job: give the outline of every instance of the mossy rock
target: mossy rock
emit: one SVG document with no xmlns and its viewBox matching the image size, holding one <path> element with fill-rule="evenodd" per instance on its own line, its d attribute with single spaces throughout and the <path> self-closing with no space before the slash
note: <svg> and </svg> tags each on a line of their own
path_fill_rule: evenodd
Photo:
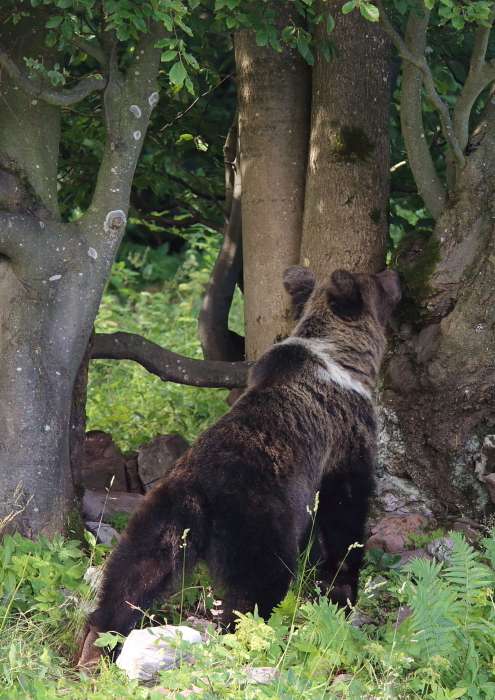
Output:
<svg viewBox="0 0 495 700">
<path fill-rule="evenodd" d="M 404 315 L 409 320 L 415 323 L 420 323 L 426 309 L 426 303 L 431 294 L 432 290 L 430 283 L 431 277 L 440 258 L 440 243 L 430 230 L 418 229 L 406 234 L 400 241 L 392 256 L 390 266 L 400 274 L 405 284 L 402 299 L 398 309 L 400 314 Z"/>
</svg>

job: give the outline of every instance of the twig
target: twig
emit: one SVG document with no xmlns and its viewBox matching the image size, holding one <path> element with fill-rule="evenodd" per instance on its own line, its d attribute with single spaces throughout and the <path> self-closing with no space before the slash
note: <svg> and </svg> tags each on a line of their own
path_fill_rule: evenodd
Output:
<svg viewBox="0 0 495 700">
<path fill-rule="evenodd" d="M 221 84 L 234 75 L 234 73 L 231 73 L 221 80 L 217 85 L 213 87 L 209 90 L 196 98 L 186 109 L 178 113 L 171 122 L 167 124 L 158 131 L 161 132 L 171 127 L 178 120 L 184 116 L 187 112 L 191 110 L 198 101 L 212 92 L 218 88 Z"/>
</svg>

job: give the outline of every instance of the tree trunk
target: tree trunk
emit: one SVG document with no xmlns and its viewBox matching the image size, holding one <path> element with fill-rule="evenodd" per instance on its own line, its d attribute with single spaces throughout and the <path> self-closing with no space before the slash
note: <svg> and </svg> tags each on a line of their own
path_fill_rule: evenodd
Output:
<svg viewBox="0 0 495 700">
<path fill-rule="evenodd" d="M 297 51 L 284 46 L 282 52 L 277 53 L 270 47 L 256 46 L 254 33 L 250 30 L 243 30 L 235 36 L 235 51 L 238 88 L 239 126 L 242 190 L 242 213 L 246 351 L 246 360 L 256 359 L 278 338 L 286 336 L 291 330 L 287 301 L 281 283 L 282 272 L 288 266 L 298 262 L 303 211 L 304 187 L 309 127 L 310 77 L 309 67 Z M 290 23 L 292 8 L 279 2 L 275 7 L 277 14 L 277 24 L 283 27 Z"/>
<path fill-rule="evenodd" d="M 389 68 L 390 53 L 389 42 L 379 25 L 369 22 L 356 13 L 343 15 L 341 11 L 342 3 L 336 0 L 317 0 L 316 12 L 330 12 L 335 19 L 335 27 L 330 36 L 337 48 L 337 56 L 327 61 L 317 51 L 313 73 L 313 86 L 311 128 L 300 260 L 322 279 L 339 266 L 352 271 L 375 272 L 383 270 L 388 226 L 387 213 L 389 194 L 389 119 L 390 91 Z M 325 21 L 316 27 L 316 38 L 320 40 L 326 37 Z"/>
<path fill-rule="evenodd" d="M 69 455 L 69 425 L 73 384 L 86 348 L 106 280 L 124 229 L 132 177 L 152 108 L 156 102 L 153 98 L 160 50 L 152 48 L 159 37 L 151 30 L 137 43 L 136 52 L 140 59 L 138 71 L 132 65 L 124 78 L 115 67 L 109 74 L 103 112 L 107 129 L 107 141 L 91 206 L 76 223 L 65 224 L 60 221 L 56 199 L 56 174 L 60 106 L 45 105 L 24 92 L 22 78 L 16 82 L 3 71 L 0 109 L 0 338 L 0 522 L 8 517 L 15 508 L 12 495 L 20 491 L 25 509 L 7 525 L 30 537 L 40 532 L 48 536 L 64 531 L 67 517 L 75 502 Z M 0 43 L 11 59 L 17 57 L 19 70 L 27 75 L 22 56 L 39 57 L 29 19 L 16 25 L 2 25 Z M 139 110 L 129 110 L 130 105 L 139 105 Z M 136 111 L 140 119 L 138 131 Z M 58 100 L 55 92 L 50 99 Z"/>
<path fill-rule="evenodd" d="M 478 518 L 493 510 L 485 484 L 476 478 L 474 471 L 476 462 L 482 462 L 480 454 L 484 437 L 495 432 L 495 284 L 494 190 L 495 174 L 495 107 L 489 99 L 485 113 L 472 139 L 481 145 L 470 156 L 438 221 L 433 235 L 412 233 L 403 240 L 392 263 L 402 271 L 408 285 L 402 305 L 402 320 L 385 377 L 382 399 L 385 442 L 387 449 L 384 455 L 387 468 L 393 474 L 411 477 L 424 493 L 432 494 L 437 511 L 457 510 Z M 495 463 L 486 465 L 488 471 L 495 471 Z"/>
</svg>

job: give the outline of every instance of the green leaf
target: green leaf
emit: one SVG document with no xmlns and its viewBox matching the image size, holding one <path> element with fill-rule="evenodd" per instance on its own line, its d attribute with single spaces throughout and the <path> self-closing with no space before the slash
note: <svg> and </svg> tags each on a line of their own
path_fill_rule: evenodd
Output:
<svg viewBox="0 0 495 700">
<path fill-rule="evenodd" d="M 256 31 L 256 45 L 259 46 L 265 46 L 268 42 L 268 32 L 266 28 L 262 28 Z"/>
<path fill-rule="evenodd" d="M 328 13 L 327 18 L 326 27 L 327 33 L 331 33 L 333 30 L 335 26 L 335 21 L 333 17 L 330 13 Z"/>
<path fill-rule="evenodd" d="M 163 62 L 167 62 L 175 59 L 178 55 L 177 51 L 173 51 L 169 50 L 162 53 L 161 57 L 161 61 Z"/>
<path fill-rule="evenodd" d="M 62 22 L 64 18 L 61 16 L 54 16 L 56 17 L 52 17 L 46 22 L 45 27 L 48 28 L 53 28 L 59 26 Z"/>
<path fill-rule="evenodd" d="M 174 85 L 182 85 L 187 76 L 187 72 L 184 66 L 181 62 L 176 62 L 172 67 L 169 72 L 169 76 L 170 82 Z"/>
<path fill-rule="evenodd" d="M 356 6 L 358 4 L 358 0 L 349 0 L 351 1 L 345 3 L 342 8 L 342 13 L 346 14 L 353 10 Z"/>
<path fill-rule="evenodd" d="M 125 41 L 129 38 L 130 34 L 129 28 L 124 25 L 122 25 L 117 28 L 116 34 L 117 38 L 121 41 Z"/>
<path fill-rule="evenodd" d="M 379 22 L 379 12 L 378 8 L 373 5 L 369 4 L 361 4 L 359 7 L 362 16 L 366 19 L 373 22 Z"/>
<path fill-rule="evenodd" d="M 147 32 L 147 27 L 143 19 L 136 15 L 131 16 L 131 20 L 134 25 L 139 31 L 143 32 Z"/>
</svg>

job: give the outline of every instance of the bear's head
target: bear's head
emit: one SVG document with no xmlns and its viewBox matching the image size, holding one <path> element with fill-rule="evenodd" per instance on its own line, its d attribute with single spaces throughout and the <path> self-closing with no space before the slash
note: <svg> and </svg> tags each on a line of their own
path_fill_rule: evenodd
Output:
<svg viewBox="0 0 495 700">
<path fill-rule="evenodd" d="M 353 372 L 371 386 L 376 379 L 382 354 L 385 347 L 384 325 L 401 298 L 399 275 L 393 270 L 386 270 L 378 274 L 361 274 L 340 270 L 335 270 L 326 282 L 318 284 L 314 276 L 306 267 L 292 266 L 284 272 L 284 285 L 290 296 L 294 318 L 298 321 L 291 337 L 326 344 L 328 353 L 345 368 Z"/>
<path fill-rule="evenodd" d="M 284 274 L 284 286 L 291 299 L 293 315 L 299 324 L 310 317 L 319 317 L 322 321 L 334 318 L 337 322 L 352 323 L 366 319 L 375 321 L 383 327 L 400 300 L 401 296 L 399 277 L 394 270 L 389 269 L 374 275 L 349 272 L 345 270 L 335 270 L 326 283 L 318 284 L 312 272 L 306 267 L 295 265 L 287 269 Z"/>
</svg>

